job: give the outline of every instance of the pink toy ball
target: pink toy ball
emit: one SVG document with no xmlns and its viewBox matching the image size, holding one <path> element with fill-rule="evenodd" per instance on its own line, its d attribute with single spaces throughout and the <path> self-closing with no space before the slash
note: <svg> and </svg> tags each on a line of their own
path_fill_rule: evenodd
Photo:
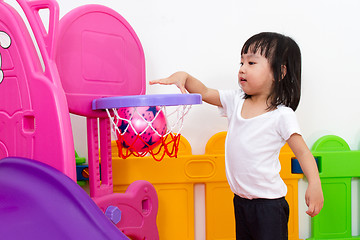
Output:
<svg viewBox="0 0 360 240">
<path fill-rule="evenodd" d="M 149 147 L 153 148 L 160 144 L 160 138 L 166 133 L 167 129 L 167 125 L 165 116 L 162 110 L 159 113 L 160 107 L 156 106 L 149 107 L 137 107 L 135 112 L 135 107 L 122 108 L 118 110 L 118 113 L 121 118 L 130 120 L 131 126 L 129 122 L 130 121 L 122 120 L 119 122 L 118 127 L 121 133 L 117 133 L 118 138 L 121 142 L 122 146 L 126 148 L 130 148 L 130 150 L 139 152 L 143 152 L 147 151 Z M 149 127 L 147 122 L 152 122 Z M 142 135 L 140 137 L 136 136 L 140 134 Z M 157 133 L 152 129 L 154 128 L 157 132 Z"/>
</svg>

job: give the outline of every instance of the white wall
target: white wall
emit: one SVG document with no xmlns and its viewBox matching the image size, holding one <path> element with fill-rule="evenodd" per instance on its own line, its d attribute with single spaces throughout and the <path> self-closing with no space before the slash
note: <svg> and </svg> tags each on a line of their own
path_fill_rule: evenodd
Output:
<svg viewBox="0 0 360 240">
<path fill-rule="evenodd" d="M 359 101 L 358 89 L 360 82 L 357 78 L 360 72 L 358 53 L 360 52 L 360 45 L 356 41 L 360 34 L 357 29 L 360 17 L 357 11 L 360 6 L 360 1 L 320 1 L 254 0 L 250 1 L 230 0 L 226 1 L 198 0 L 167 1 L 163 0 L 142 1 L 118 0 L 109 1 L 81 0 L 76 1 L 62 0 L 60 4 L 61 16 L 77 6 L 92 3 L 104 4 L 119 12 L 132 26 L 137 33 L 143 45 L 146 57 L 147 79 L 155 79 L 164 77 L 178 70 L 185 70 L 197 77 L 210 87 L 222 89 L 237 87 L 237 74 L 242 43 L 253 34 L 263 31 L 276 31 L 293 37 L 301 47 L 303 58 L 303 80 L 302 99 L 297 113 L 305 138 L 310 147 L 320 137 L 326 134 L 335 134 L 344 138 L 352 149 L 359 149 L 360 130 L 357 126 L 360 116 L 360 111 L 356 105 Z M 183 133 L 193 144 L 194 153 L 202 153 L 206 139 L 214 133 L 226 129 L 226 121 L 219 118 L 215 108 L 203 105 L 194 107 Z M 175 87 L 152 86 L 147 88 L 147 93 L 178 93 Z M 197 129 L 193 135 L 193 127 Z"/>
<path fill-rule="evenodd" d="M 360 36 L 360 30 L 358 30 L 360 2 L 355 0 L 341 1 L 322 1 L 254 0 L 250 1 L 232 0 L 223 1 L 207 0 L 185 0 L 179 1 L 151 0 L 114 0 L 110 1 L 82 0 L 75 1 L 60 0 L 61 16 L 77 6 L 92 3 L 103 4 L 112 8 L 121 14 L 132 26 L 142 42 L 146 58 L 147 80 L 165 77 L 178 70 L 185 70 L 197 77 L 210 87 L 224 89 L 237 87 L 237 75 L 242 44 L 253 34 L 263 31 L 276 31 L 293 37 L 301 47 L 303 59 L 303 76 L 302 99 L 297 113 L 304 137 L 310 147 L 320 137 L 327 134 L 335 134 L 345 139 L 352 149 L 360 149 L 360 109 L 357 104 L 360 99 L 358 91 L 360 84 L 360 62 L 359 58 L 360 46 L 356 41 Z M 195 154 L 203 153 L 205 144 L 208 138 L 218 131 L 226 130 L 226 120 L 219 117 L 216 108 L 205 105 L 193 107 L 189 116 L 183 133 L 191 143 Z M 177 87 L 148 86 L 147 93 L 178 93 Z"/>
<path fill-rule="evenodd" d="M 302 98 L 297 114 L 306 142 L 310 148 L 321 135 L 334 134 L 345 139 L 353 150 L 360 150 L 360 57 L 360 45 L 357 41 L 360 37 L 360 30 L 358 30 L 360 2 L 356 0 L 348 1 L 322 1 L 254 0 L 250 1 L 232 0 L 223 1 L 209 0 L 184 0 L 180 1 L 158 0 L 127 0 L 97 1 L 81 0 L 76 1 L 62 0 L 60 4 L 61 16 L 77 6 L 92 3 L 103 4 L 119 12 L 132 26 L 138 35 L 145 51 L 147 79 L 163 78 L 178 70 L 185 70 L 197 77 L 210 87 L 221 89 L 236 88 L 241 46 L 252 35 L 262 31 L 276 31 L 293 37 L 298 43 L 302 51 L 303 63 L 303 77 Z M 213 134 L 227 129 L 227 121 L 220 117 L 215 107 L 204 104 L 193 107 L 185 122 L 183 134 L 189 141 L 195 154 L 203 154 L 206 142 Z M 304 193 L 306 188 L 306 181 L 300 181 L 299 201 L 300 205 L 300 238 L 310 237 L 310 219 L 305 213 Z M 81 120 L 73 118 L 74 129 L 84 129 L 75 133 L 76 148 L 82 154 L 86 154 L 84 139 L 85 123 Z M 353 235 L 358 235 L 357 181 L 354 181 Z M 147 86 L 147 93 L 178 93 L 178 89 L 173 86 Z M 196 240 L 204 239 L 204 226 L 200 219 L 197 223 Z M 196 206 L 201 206 L 203 196 L 201 190 L 196 193 L 198 198 Z M 202 215 L 201 207 L 197 214 Z"/>
<path fill-rule="evenodd" d="M 93 3 L 103 4 L 119 12 L 132 26 L 138 35 L 145 51 L 147 79 L 163 78 L 178 70 L 185 70 L 201 80 L 209 87 L 221 89 L 236 88 L 241 46 L 253 34 L 263 31 L 276 31 L 293 37 L 298 43 L 302 51 L 303 63 L 303 77 L 302 98 L 297 114 L 306 142 L 310 148 L 321 135 L 334 134 L 345 139 L 353 150 L 360 150 L 360 92 L 360 61 L 359 57 L 360 49 L 360 31 L 358 26 L 360 22 L 360 1 L 356 0 L 340 1 L 330 0 L 303 0 L 299 1 L 279 0 L 253 0 L 249 1 L 237 0 L 220 1 L 216 0 L 113 0 L 109 1 L 93 0 L 59 0 L 61 16 L 78 6 Z M 200 106 L 194 106 L 188 116 L 182 133 L 189 141 L 195 154 L 203 154 L 206 142 L 214 134 L 227 128 L 227 121 L 220 117 L 215 107 L 204 104 Z M 86 124 L 83 118 L 72 117 L 76 150 L 80 156 L 86 156 Z M 300 181 L 300 238 L 310 237 L 310 222 L 305 213 L 304 194 L 306 182 Z M 147 93 L 178 93 L 177 87 L 172 86 L 147 86 Z M 198 240 L 203 239 L 203 227 L 200 223 L 196 234 Z M 354 234 L 358 235 L 357 210 L 354 214 Z M 358 197 L 354 197 L 355 205 Z M 354 181 L 356 187 L 358 182 Z"/>
</svg>

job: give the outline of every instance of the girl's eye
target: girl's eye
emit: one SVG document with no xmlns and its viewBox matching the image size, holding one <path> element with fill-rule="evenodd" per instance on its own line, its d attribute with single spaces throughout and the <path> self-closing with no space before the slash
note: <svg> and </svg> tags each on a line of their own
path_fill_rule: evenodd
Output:
<svg viewBox="0 0 360 240">
<path fill-rule="evenodd" d="M 249 65 L 254 65 L 256 63 L 254 62 L 249 62 Z"/>
<path fill-rule="evenodd" d="M 242 63 L 241 61 L 240 66 L 243 66 L 243 62 Z"/>
</svg>

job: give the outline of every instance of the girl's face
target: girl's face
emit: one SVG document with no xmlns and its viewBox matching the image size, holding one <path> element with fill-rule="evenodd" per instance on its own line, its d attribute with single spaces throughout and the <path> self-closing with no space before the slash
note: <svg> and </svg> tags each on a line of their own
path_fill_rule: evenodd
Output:
<svg viewBox="0 0 360 240">
<path fill-rule="evenodd" d="M 270 65 L 269 61 L 263 56 L 258 52 L 254 54 L 249 51 L 249 52 L 241 56 L 241 66 L 238 75 L 238 79 L 239 83 L 243 90 L 247 95 L 254 96 L 262 96 L 269 97 L 274 81 L 273 72 Z"/>
</svg>

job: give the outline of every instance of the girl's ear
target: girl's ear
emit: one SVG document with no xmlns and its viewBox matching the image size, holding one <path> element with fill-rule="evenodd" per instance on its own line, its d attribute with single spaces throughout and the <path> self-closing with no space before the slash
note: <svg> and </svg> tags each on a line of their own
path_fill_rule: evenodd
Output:
<svg viewBox="0 0 360 240">
<path fill-rule="evenodd" d="M 286 77 L 287 71 L 286 65 L 281 65 L 281 78 L 284 79 L 285 75 Z"/>
</svg>

